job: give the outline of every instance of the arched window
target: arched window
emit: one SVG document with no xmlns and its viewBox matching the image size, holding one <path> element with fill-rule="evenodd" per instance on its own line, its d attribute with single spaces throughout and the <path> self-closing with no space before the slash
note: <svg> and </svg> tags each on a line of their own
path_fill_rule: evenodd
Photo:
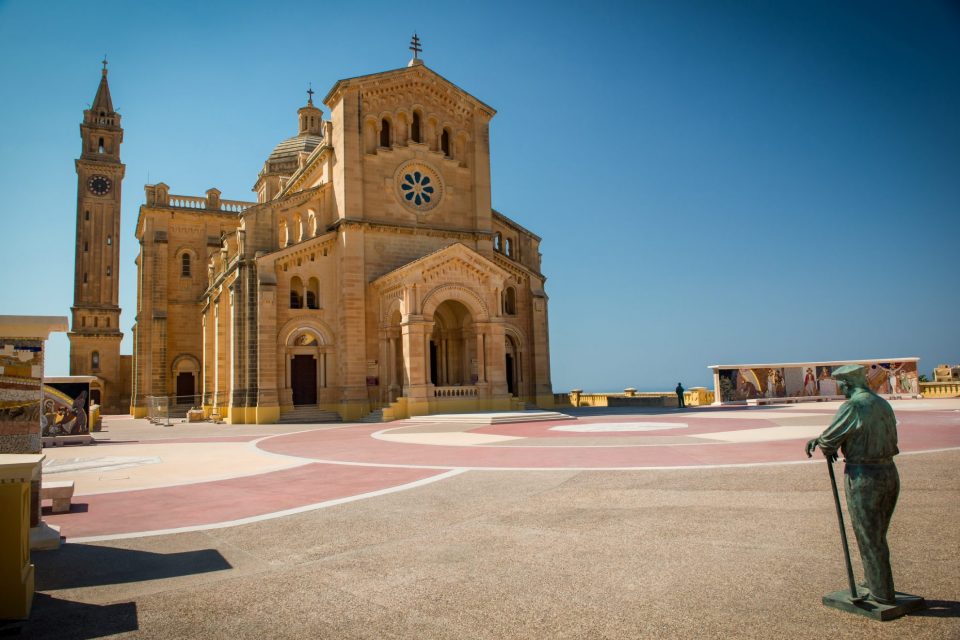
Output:
<svg viewBox="0 0 960 640">
<path fill-rule="evenodd" d="M 380 143 L 380 147 L 390 147 L 391 136 L 390 131 L 390 121 L 385 118 L 381 120 Z"/>
<path fill-rule="evenodd" d="M 104 153 L 104 138 L 100 136 L 98 146 L 98 153 Z"/>
<path fill-rule="evenodd" d="M 112 236 L 108 235 L 106 240 L 106 244 L 109 246 L 112 246 Z"/>
<path fill-rule="evenodd" d="M 84 273 L 83 276 L 83 282 L 85 285 L 88 281 L 88 278 L 87 273 Z"/>
<path fill-rule="evenodd" d="M 422 142 L 421 133 L 421 118 L 420 113 L 415 111 L 413 114 L 413 118 L 411 128 L 411 139 L 415 142 L 419 143 Z"/>
<path fill-rule="evenodd" d="M 289 243 L 289 236 L 288 231 L 287 224 L 286 220 L 281 220 L 279 224 L 279 243 L 280 247 L 286 247 Z"/>
<path fill-rule="evenodd" d="M 298 214 L 296 214 L 293 219 L 293 233 L 294 241 L 298 242 L 302 241 L 303 237 L 303 229 L 301 216 Z"/>
<path fill-rule="evenodd" d="M 107 265 L 106 272 L 106 276 L 108 277 L 112 276 L 112 267 L 108 266 Z"/>
<path fill-rule="evenodd" d="M 451 157 L 450 137 L 450 133 L 448 128 L 444 128 L 441 137 L 441 149 L 443 153 L 446 157 Z"/>
<path fill-rule="evenodd" d="M 86 241 L 85 240 L 83 251 L 86 252 L 89 250 L 88 242 Z"/>
<path fill-rule="evenodd" d="M 308 286 L 306 292 L 306 307 L 309 309 L 319 309 L 319 282 L 317 278 L 311 277 L 308 282 Z"/>
<path fill-rule="evenodd" d="M 367 119 L 364 123 L 364 128 L 363 126 L 365 152 L 371 154 L 376 153 L 377 141 L 376 124 L 375 120 Z"/>
<path fill-rule="evenodd" d="M 507 238 L 505 242 L 505 254 L 510 257 L 513 257 L 513 244 L 511 239 Z"/>
<path fill-rule="evenodd" d="M 290 309 L 299 309 L 303 308 L 303 285 L 302 281 L 299 277 L 295 276 L 291 279 L 290 288 Z"/>
<path fill-rule="evenodd" d="M 503 305 L 504 313 L 508 315 L 516 315 L 516 292 L 513 287 L 509 287 L 504 291 Z"/>
<path fill-rule="evenodd" d="M 87 221 L 89 221 L 90 217 L 89 211 L 85 211 L 85 214 L 84 219 Z"/>
<path fill-rule="evenodd" d="M 316 215 L 313 210 L 308 210 L 307 227 L 307 233 L 308 237 L 315 237 L 317 230 L 317 224 Z"/>
<path fill-rule="evenodd" d="M 497 232 L 494 237 L 494 250 L 498 252 L 502 252 L 502 233 Z"/>
<path fill-rule="evenodd" d="M 100 369 L 100 355 L 98 351 L 93 351 L 91 355 L 91 369 L 96 371 Z"/>
<path fill-rule="evenodd" d="M 181 261 L 181 277 L 191 277 L 191 258 L 190 254 L 186 252 L 182 254 Z"/>
</svg>

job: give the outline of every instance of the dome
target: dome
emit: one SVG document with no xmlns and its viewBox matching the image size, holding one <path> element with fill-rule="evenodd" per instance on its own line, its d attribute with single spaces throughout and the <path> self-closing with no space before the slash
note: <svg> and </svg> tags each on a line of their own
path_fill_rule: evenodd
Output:
<svg viewBox="0 0 960 640">
<path fill-rule="evenodd" d="M 271 153 L 267 162 L 291 160 L 295 161 L 300 152 L 310 153 L 323 142 L 322 136 L 311 134 L 302 134 L 287 139 L 278 144 Z"/>
</svg>

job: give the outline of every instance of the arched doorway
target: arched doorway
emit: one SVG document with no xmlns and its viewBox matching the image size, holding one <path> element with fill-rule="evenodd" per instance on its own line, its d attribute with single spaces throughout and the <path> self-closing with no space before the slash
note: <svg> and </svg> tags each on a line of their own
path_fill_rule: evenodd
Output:
<svg viewBox="0 0 960 640">
<path fill-rule="evenodd" d="M 174 360 L 172 367 L 173 371 L 175 404 L 196 406 L 198 403 L 197 392 L 200 367 L 197 358 L 188 354 L 182 354 Z"/>
<path fill-rule="evenodd" d="M 332 330 L 319 320 L 295 317 L 283 325 L 278 332 L 277 373 L 278 400 L 283 410 L 288 410 L 293 406 L 320 406 L 331 401 L 333 389 L 330 384 L 336 385 L 336 378 L 331 383 L 330 372 L 336 372 Z"/>
<path fill-rule="evenodd" d="M 505 374 L 508 392 L 514 396 L 519 396 L 518 388 L 519 376 L 519 349 L 516 343 L 512 337 L 507 335 L 505 339 Z"/>
<path fill-rule="evenodd" d="M 293 346 L 298 348 L 291 354 L 290 365 L 290 385 L 294 405 L 316 405 L 318 401 L 318 361 L 315 353 L 309 351 L 315 351 L 319 344 L 317 337 L 311 333 L 305 332 L 297 336 L 293 341 Z"/>
<path fill-rule="evenodd" d="M 467 386 L 475 383 L 477 379 L 476 360 L 476 333 L 473 318 L 468 308 L 461 302 L 454 300 L 447 300 L 437 306 L 433 316 L 434 325 L 430 340 L 429 354 L 427 354 L 429 369 L 429 381 L 436 386 Z"/>
</svg>

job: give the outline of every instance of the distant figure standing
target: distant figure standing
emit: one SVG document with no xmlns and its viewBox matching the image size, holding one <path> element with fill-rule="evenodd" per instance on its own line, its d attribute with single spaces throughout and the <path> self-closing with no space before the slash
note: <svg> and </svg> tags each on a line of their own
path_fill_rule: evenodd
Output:
<svg viewBox="0 0 960 640">
<path fill-rule="evenodd" d="M 675 390 L 678 400 L 678 408 L 685 408 L 684 394 L 685 390 L 679 381 Z"/>
</svg>

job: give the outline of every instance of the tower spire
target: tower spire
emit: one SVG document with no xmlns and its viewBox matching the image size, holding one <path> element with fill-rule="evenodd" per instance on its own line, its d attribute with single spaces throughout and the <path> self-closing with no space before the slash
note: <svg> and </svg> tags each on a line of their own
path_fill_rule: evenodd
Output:
<svg viewBox="0 0 960 640">
<path fill-rule="evenodd" d="M 107 66 L 108 62 L 105 55 L 102 61 L 103 66 L 101 79 L 92 105 L 90 111 L 96 114 L 102 113 L 109 115 L 113 114 L 114 110 L 107 80 Z"/>
</svg>

